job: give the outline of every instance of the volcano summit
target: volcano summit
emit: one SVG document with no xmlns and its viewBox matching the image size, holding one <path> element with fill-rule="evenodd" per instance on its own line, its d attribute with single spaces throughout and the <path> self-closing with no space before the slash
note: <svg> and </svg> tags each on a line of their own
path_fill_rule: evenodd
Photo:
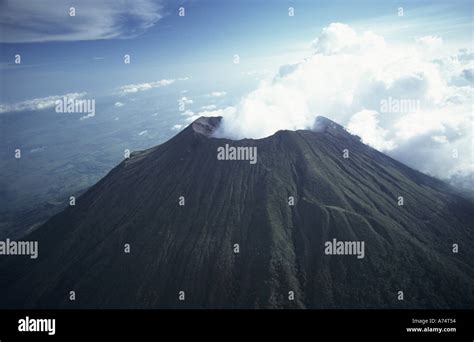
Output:
<svg viewBox="0 0 474 342">
<path fill-rule="evenodd" d="M 319 118 L 318 130 L 280 131 L 264 139 L 235 141 L 212 137 L 222 118 L 201 117 L 167 142 L 153 148 L 132 154 L 77 200 L 75 206 L 67 208 L 24 238 L 30 241 L 38 241 L 39 258 L 5 257 L 0 258 L 0 307 L 5 308 L 472 308 L 474 304 L 474 202 L 459 195 L 445 183 L 416 171 L 365 145 L 341 126 L 325 118 Z M 254 164 L 239 160 L 218 160 L 216 150 L 225 145 L 258 149 L 258 161 Z M 364 258 L 342 252 L 325 253 L 325 243 L 343 241 L 345 247 L 357 242 L 364 246 Z"/>
</svg>

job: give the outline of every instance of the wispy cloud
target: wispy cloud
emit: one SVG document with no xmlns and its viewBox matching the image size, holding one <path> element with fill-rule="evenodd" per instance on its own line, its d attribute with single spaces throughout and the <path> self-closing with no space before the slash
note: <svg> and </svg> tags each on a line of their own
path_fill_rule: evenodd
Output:
<svg viewBox="0 0 474 342">
<path fill-rule="evenodd" d="M 34 42 L 90 40 L 120 38 L 129 38 L 137 36 L 156 24 L 163 16 L 163 8 L 161 0 L 124 0 L 120 1 L 108 0 L 99 1 L 89 0 L 83 0 L 79 2 L 73 2 L 66 0 L 44 0 L 38 1 L 17 0 L 13 1 L 0 1 L 0 24 L 2 28 L 1 42 Z M 75 16 L 70 15 L 70 7 L 75 8 Z"/>
<path fill-rule="evenodd" d="M 120 92 L 122 95 L 126 95 L 131 93 L 135 93 L 148 90 L 155 88 L 168 86 L 169 85 L 175 82 L 175 79 L 162 79 L 162 80 L 151 82 L 136 84 L 131 84 L 120 87 Z"/>
<path fill-rule="evenodd" d="M 80 118 L 81 121 L 95 117 L 95 113 L 93 112 L 94 113 L 89 113 L 81 117 Z"/>
<path fill-rule="evenodd" d="M 212 105 L 206 105 L 201 107 L 201 109 L 206 111 L 213 110 L 217 108 L 216 105 L 210 104 Z"/>
<path fill-rule="evenodd" d="M 194 101 L 191 99 L 187 97 L 183 96 L 178 100 L 178 103 L 189 104 L 193 104 Z"/>
<path fill-rule="evenodd" d="M 224 91 L 214 91 L 209 94 L 210 97 L 222 97 L 226 95 L 227 93 Z"/>
<path fill-rule="evenodd" d="M 10 104 L 0 104 L 0 113 L 18 112 L 23 111 L 32 111 L 41 110 L 54 107 L 56 106 L 57 101 L 61 100 L 64 98 L 71 100 L 79 99 L 83 98 L 86 94 L 85 92 L 81 93 L 70 93 L 63 95 L 57 95 L 39 98 L 32 99 Z"/>
</svg>

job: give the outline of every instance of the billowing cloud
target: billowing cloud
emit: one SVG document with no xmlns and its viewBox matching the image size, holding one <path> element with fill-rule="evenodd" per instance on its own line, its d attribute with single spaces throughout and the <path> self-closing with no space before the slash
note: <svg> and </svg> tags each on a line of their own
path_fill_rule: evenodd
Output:
<svg viewBox="0 0 474 342">
<path fill-rule="evenodd" d="M 69 101 L 74 101 L 75 99 L 79 99 L 83 98 L 87 94 L 84 92 L 80 93 L 70 93 L 63 95 L 57 95 L 40 98 L 36 98 L 15 103 L 9 104 L 0 104 L 0 113 L 18 112 L 23 111 L 33 111 L 46 109 L 51 108 L 56 106 L 57 101 L 61 101 L 65 98 Z"/>
<path fill-rule="evenodd" d="M 349 130 L 360 136 L 364 142 L 423 172 L 444 178 L 473 175 L 473 157 L 472 153 L 473 129 L 472 99 L 474 94 L 473 85 L 470 81 L 474 64 L 474 55 L 468 48 L 450 55 L 441 53 L 443 42 L 440 38 L 431 36 L 418 38 L 402 45 L 388 42 L 382 37 L 372 32 L 357 32 L 347 25 L 333 22 L 313 42 L 314 54 L 299 63 L 283 66 L 277 75 L 261 82 L 258 88 L 244 96 L 230 115 L 225 115 L 218 135 L 236 139 L 245 138 L 262 138 L 283 129 L 312 129 L 316 116 L 323 115 L 343 125 Z"/>
<path fill-rule="evenodd" d="M 123 107 L 125 104 L 122 102 L 118 102 L 120 101 L 116 102 L 115 102 L 114 106 L 117 107 Z"/>
<path fill-rule="evenodd" d="M 312 45 L 315 50 L 316 54 L 331 55 L 350 53 L 363 53 L 365 49 L 376 48 L 380 48 L 384 46 L 385 42 L 383 38 L 369 31 L 367 31 L 359 35 L 349 26 L 341 23 L 333 23 L 323 29 L 322 34 L 313 41 Z"/>
<path fill-rule="evenodd" d="M 169 85 L 174 83 L 176 81 L 173 79 L 162 79 L 162 80 L 151 82 L 136 84 L 131 84 L 120 87 L 120 92 L 122 95 L 126 95 L 131 93 L 135 93 L 148 90 L 155 88 L 168 86 Z"/>
<path fill-rule="evenodd" d="M 385 150 L 393 148 L 393 142 L 386 138 L 388 131 L 385 129 L 379 126 L 378 112 L 373 110 L 362 110 L 352 116 L 347 126 L 347 128 L 350 132 L 359 136 L 363 137 L 363 142 L 372 146 L 377 149 L 381 150 Z"/>
<path fill-rule="evenodd" d="M 17 42 L 37 42 L 90 40 L 135 37 L 157 23 L 163 16 L 163 7 L 160 0 L 124 0 L 120 1 L 110 0 L 97 1 L 93 0 L 82 0 L 78 2 L 63 0 L 43 0 L 39 1 L 22 0 L 0 1 L 0 25 L 2 29 L 0 41 L 8 43 Z M 70 10 L 74 7 L 75 14 Z"/>
</svg>

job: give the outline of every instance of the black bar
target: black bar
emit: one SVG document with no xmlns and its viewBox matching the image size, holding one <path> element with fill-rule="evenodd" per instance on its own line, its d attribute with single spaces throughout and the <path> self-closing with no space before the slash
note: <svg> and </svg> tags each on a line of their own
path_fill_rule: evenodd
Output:
<svg viewBox="0 0 474 342">
<path fill-rule="evenodd" d="M 292 338 L 288 341 L 309 340 L 322 340 L 327 341 L 343 337 L 353 341 L 363 338 L 374 337 L 382 341 L 392 339 L 399 341 L 474 341 L 474 310 L 0 310 L 0 341 L 64 341 L 81 339 L 91 341 L 98 337 L 113 338 L 136 340 L 140 336 L 140 340 L 172 340 L 185 337 L 192 338 L 216 336 L 223 340 L 237 337 L 249 339 L 257 332 L 267 337 L 273 336 L 280 338 L 287 335 Z M 46 332 L 18 332 L 19 319 L 25 319 L 27 315 L 30 318 L 42 319 L 55 318 L 55 335 L 50 335 Z M 407 332 L 407 328 L 455 328 L 457 332 Z M 428 320 L 424 325 L 419 322 Z M 419 320 L 415 324 L 413 319 Z"/>
</svg>

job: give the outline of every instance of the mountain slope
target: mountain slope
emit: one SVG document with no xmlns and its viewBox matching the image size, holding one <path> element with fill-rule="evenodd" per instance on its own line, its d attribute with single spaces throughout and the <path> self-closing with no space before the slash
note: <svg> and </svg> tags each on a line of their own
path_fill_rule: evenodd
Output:
<svg viewBox="0 0 474 342">
<path fill-rule="evenodd" d="M 280 131 L 265 139 L 236 141 L 212 138 L 212 133 L 219 124 L 221 118 L 200 118 L 168 142 L 151 149 L 133 154 L 77 200 L 77 204 L 57 215 L 23 240 L 39 240 L 39 258 L 35 260 L 23 257 L 2 257 L 0 265 L 1 307 L 84 308 L 455 308 L 474 307 L 474 214 L 472 202 L 456 195 L 442 182 L 417 172 L 365 145 L 338 125 L 320 117 L 321 131 Z M 324 242 L 334 239 L 365 241 L 365 257 L 324 255 Z M 217 160 L 217 148 L 225 145 L 257 147 L 259 162 Z M 459 243 L 459 254 L 452 253 L 452 243 Z M 69 290 L 76 291 L 76 301 L 69 301 Z M 295 291 L 295 301 L 288 300 L 288 291 Z M 288 204 L 288 196 L 295 196 L 295 206 Z M 185 291 L 185 301 L 179 301 L 178 292 Z M 398 196 L 404 196 L 404 206 L 398 206 Z M 396 300 L 400 289 L 404 294 L 404 301 Z M 185 206 L 179 206 L 180 195 L 185 197 Z M 349 149 L 349 158 L 343 158 L 343 149 Z M 124 244 L 130 244 L 130 253 L 124 253 Z M 234 244 L 239 244 L 240 253 L 234 254 Z"/>
</svg>

